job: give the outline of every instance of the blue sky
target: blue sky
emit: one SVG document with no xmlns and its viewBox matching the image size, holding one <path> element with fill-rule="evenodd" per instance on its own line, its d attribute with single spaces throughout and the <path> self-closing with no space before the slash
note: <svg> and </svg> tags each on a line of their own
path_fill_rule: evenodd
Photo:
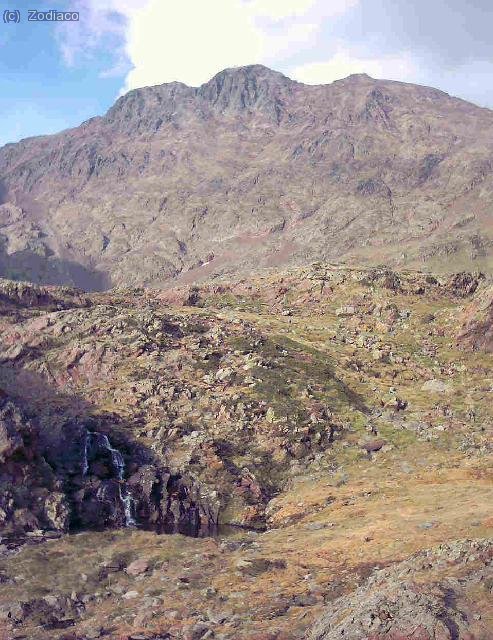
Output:
<svg viewBox="0 0 493 640">
<path fill-rule="evenodd" d="M 350 74 L 365 72 L 372 76 L 431 85 L 484 106 L 493 107 L 493 0 L 303 0 L 49 0 L 45 2 L 8 0 L 0 9 L 0 144 L 29 136 L 51 133 L 76 125 L 93 116 L 103 114 L 121 93 L 137 87 L 177 80 L 193 85 L 201 84 L 225 67 L 256 63 L 266 64 L 300 81 L 311 83 L 327 83 Z M 65 24 L 27 22 L 27 9 L 79 10 L 81 22 Z M 4 24 L 1 18 L 4 8 L 21 10 L 21 24 Z"/>
<path fill-rule="evenodd" d="M 17 8 L 23 12 L 24 20 L 18 24 L 0 24 L 0 108 L 2 116 L 0 126 L 0 145 L 29 136 L 56 132 L 68 127 L 77 125 L 90 117 L 103 113 L 113 103 L 123 83 L 124 71 L 113 77 L 103 77 L 105 71 L 112 62 L 112 55 L 105 52 L 105 47 L 99 47 L 90 57 L 68 64 L 63 57 L 56 25 L 48 23 L 27 23 L 27 8 L 70 8 L 71 3 L 52 1 L 47 4 L 28 2 L 9 3 L 8 8 Z M 75 23 L 67 26 L 79 29 L 79 25 Z"/>
</svg>

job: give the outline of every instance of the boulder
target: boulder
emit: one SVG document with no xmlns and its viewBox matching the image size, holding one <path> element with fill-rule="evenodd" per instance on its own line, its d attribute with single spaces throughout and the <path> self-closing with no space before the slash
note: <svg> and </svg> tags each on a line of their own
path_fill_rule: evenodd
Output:
<svg viewBox="0 0 493 640">
<path fill-rule="evenodd" d="M 130 563 L 124 571 L 129 575 L 134 576 L 134 577 L 145 573 L 149 568 L 149 564 L 147 560 L 143 558 L 140 558 Z"/>
<path fill-rule="evenodd" d="M 46 498 L 44 502 L 44 510 L 46 518 L 52 529 L 60 531 L 66 531 L 69 529 L 71 513 L 65 494 L 57 492 L 51 492 Z"/>
<path fill-rule="evenodd" d="M 427 381 L 422 385 L 421 390 L 429 392 L 436 393 L 444 394 L 452 392 L 453 389 L 451 385 L 442 381 L 435 379 Z"/>
<path fill-rule="evenodd" d="M 380 451 L 385 445 L 387 441 L 383 440 L 379 439 L 380 440 L 373 440 L 366 442 L 361 445 L 362 450 L 363 448 L 368 454 Z"/>
<path fill-rule="evenodd" d="M 354 306 L 350 305 L 346 305 L 339 308 L 335 312 L 338 317 L 348 317 L 352 316 L 356 314 L 356 309 Z"/>
</svg>

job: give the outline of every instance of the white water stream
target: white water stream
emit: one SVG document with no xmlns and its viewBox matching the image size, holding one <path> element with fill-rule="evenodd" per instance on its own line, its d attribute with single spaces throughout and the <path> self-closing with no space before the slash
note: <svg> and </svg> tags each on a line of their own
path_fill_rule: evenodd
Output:
<svg viewBox="0 0 493 640">
<path fill-rule="evenodd" d="M 84 455 L 82 467 L 83 476 L 87 475 L 89 468 L 89 455 L 92 446 L 98 446 L 105 450 L 109 453 L 112 465 L 119 482 L 118 486 L 120 501 L 123 507 L 125 519 L 125 526 L 135 526 L 136 522 L 133 515 L 134 507 L 134 499 L 129 493 L 124 485 L 124 479 L 125 465 L 123 456 L 119 450 L 112 447 L 107 436 L 97 432 L 91 432 L 87 431 L 84 449 Z"/>
</svg>

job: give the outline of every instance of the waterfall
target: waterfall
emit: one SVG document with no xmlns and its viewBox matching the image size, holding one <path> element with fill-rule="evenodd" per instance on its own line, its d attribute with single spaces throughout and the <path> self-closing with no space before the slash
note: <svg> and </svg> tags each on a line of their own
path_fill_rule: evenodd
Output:
<svg viewBox="0 0 493 640">
<path fill-rule="evenodd" d="M 120 451 L 116 449 L 111 446 L 108 438 L 106 435 L 97 433 L 91 435 L 96 435 L 100 438 L 104 448 L 105 449 L 110 452 L 111 461 L 114 468 L 116 472 L 118 480 L 122 481 L 124 478 L 124 460 L 123 456 Z"/>
<path fill-rule="evenodd" d="M 127 527 L 132 526 L 136 526 L 136 522 L 133 516 L 134 499 L 127 491 L 125 487 L 124 494 L 126 494 L 122 496 L 121 487 L 120 488 L 120 496 L 124 507 L 125 519 L 125 524 Z"/>
<path fill-rule="evenodd" d="M 98 448 L 108 452 L 109 453 L 112 467 L 119 483 L 118 486 L 119 498 L 124 512 L 125 522 L 125 526 L 135 526 L 136 522 L 133 515 L 134 500 L 124 484 L 124 477 L 125 467 L 124 458 L 121 452 L 117 449 L 111 446 L 110 442 L 107 436 L 98 432 L 93 432 L 87 431 L 86 435 L 82 468 L 83 477 L 87 475 L 89 468 L 89 457 L 91 449 Z M 98 497 L 104 496 L 104 490 L 101 486 L 97 493 Z"/>
<path fill-rule="evenodd" d="M 84 456 L 82 464 L 82 475 L 86 477 L 88 470 L 89 466 L 88 461 L 88 455 L 91 439 L 91 433 L 88 431 L 86 431 L 85 436 L 84 452 Z"/>
</svg>

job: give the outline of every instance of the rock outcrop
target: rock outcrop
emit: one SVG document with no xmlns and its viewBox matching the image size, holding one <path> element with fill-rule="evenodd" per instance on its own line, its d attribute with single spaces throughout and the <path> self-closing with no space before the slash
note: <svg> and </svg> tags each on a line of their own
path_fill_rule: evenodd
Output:
<svg viewBox="0 0 493 640">
<path fill-rule="evenodd" d="M 491 286 L 480 292 L 475 301 L 470 305 L 465 314 L 465 320 L 458 336 L 458 340 L 459 344 L 467 348 L 478 351 L 483 351 L 489 353 L 493 353 L 493 287 Z"/>
<path fill-rule="evenodd" d="M 70 509 L 60 481 L 41 453 L 39 442 L 39 432 L 36 425 L 26 417 L 19 407 L 1 391 L 0 400 L 0 481 L 2 489 L 0 496 L 0 530 L 8 532 L 31 531 L 39 529 L 52 529 L 64 531 L 68 530 L 70 523 Z"/>
<path fill-rule="evenodd" d="M 491 632 L 481 621 L 481 616 L 474 613 L 474 589 L 486 581 L 493 580 L 493 542 L 489 540 L 457 542 L 417 554 L 391 568 L 377 572 L 370 580 L 353 594 L 342 597 L 333 602 L 307 636 L 307 640 L 409 640 L 486 640 Z M 450 576 L 436 583 L 434 573 L 447 565 Z"/>
<path fill-rule="evenodd" d="M 219 510 L 207 501 L 191 478 L 149 465 L 138 467 L 127 481 L 126 464 L 122 453 L 112 446 L 106 434 L 89 431 L 83 424 L 72 422 L 65 424 L 64 435 L 59 451 L 46 450 L 39 433 L 39 426 L 27 418 L 23 411 L 2 392 L 0 399 L 0 481 L 3 489 L 0 498 L 0 532 L 21 533 L 39 530 L 66 531 L 73 529 L 120 527 L 139 525 L 168 533 L 178 532 L 193 536 L 208 535 L 216 530 Z"/>
<path fill-rule="evenodd" d="M 82 290 L 78 290 L 71 288 L 43 286 L 37 286 L 30 282 L 14 281 L 0 278 L 0 302 L 3 307 L 12 308 L 40 308 L 47 311 L 52 311 L 68 309 L 76 307 L 86 307 L 90 305 L 90 301 Z"/>
</svg>

